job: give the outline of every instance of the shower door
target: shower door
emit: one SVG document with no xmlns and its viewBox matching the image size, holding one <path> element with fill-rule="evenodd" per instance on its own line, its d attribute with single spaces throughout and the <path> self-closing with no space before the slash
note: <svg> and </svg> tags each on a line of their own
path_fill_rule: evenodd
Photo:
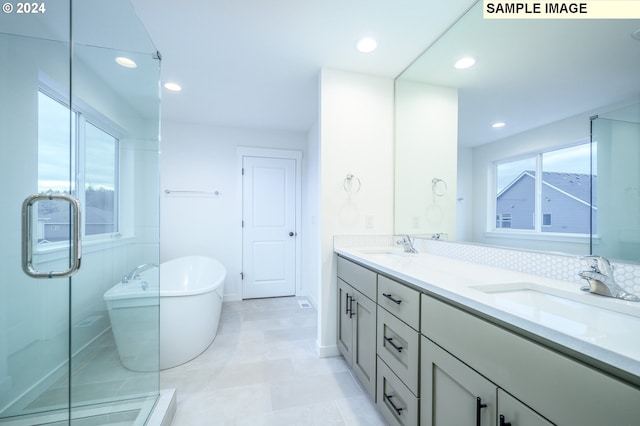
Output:
<svg viewBox="0 0 640 426">
<path fill-rule="evenodd" d="M 127 0 L 85 0 L 81 2 L 49 1 L 28 13 L 18 13 L 18 3 L 6 2 L 0 15 L 0 172 L 2 195 L 0 219 L 0 424 L 30 425 L 47 424 L 144 424 L 159 394 L 159 315 L 158 290 L 150 289 L 152 312 L 146 311 L 148 326 L 140 340 L 145 340 L 145 372 L 130 371 L 121 364 L 103 294 L 139 263 L 159 263 L 158 188 L 159 140 L 159 56 Z"/>
</svg>

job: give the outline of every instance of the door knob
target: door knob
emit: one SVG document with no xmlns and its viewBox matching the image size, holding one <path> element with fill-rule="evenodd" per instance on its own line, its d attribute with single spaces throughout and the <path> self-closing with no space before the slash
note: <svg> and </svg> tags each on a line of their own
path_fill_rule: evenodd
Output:
<svg viewBox="0 0 640 426">
<path fill-rule="evenodd" d="M 295 235 L 297 235 L 293 232 L 289 232 L 289 236 L 292 237 Z"/>
</svg>

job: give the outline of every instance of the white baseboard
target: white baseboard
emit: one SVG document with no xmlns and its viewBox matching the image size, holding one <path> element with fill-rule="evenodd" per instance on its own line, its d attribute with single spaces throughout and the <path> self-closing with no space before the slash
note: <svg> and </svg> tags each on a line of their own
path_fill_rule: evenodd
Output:
<svg viewBox="0 0 640 426">
<path fill-rule="evenodd" d="M 341 355 L 340 353 L 337 345 L 325 346 L 321 346 L 317 340 L 316 343 L 316 351 L 318 355 L 320 358 L 340 356 Z"/>
<path fill-rule="evenodd" d="M 228 302 L 241 301 L 242 299 L 240 295 L 236 294 L 225 294 L 223 297 L 223 302 Z"/>
</svg>

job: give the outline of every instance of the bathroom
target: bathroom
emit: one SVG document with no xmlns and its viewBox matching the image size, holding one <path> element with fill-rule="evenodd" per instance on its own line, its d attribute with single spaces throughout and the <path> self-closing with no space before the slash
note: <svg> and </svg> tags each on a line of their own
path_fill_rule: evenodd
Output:
<svg viewBox="0 0 640 426">
<path fill-rule="evenodd" d="M 186 108 L 182 100 L 194 92 L 172 58 L 172 43 L 188 43 L 167 30 L 176 5 L 141 0 L 132 2 L 162 57 L 162 66 L 146 72 L 183 83 L 183 92 L 162 92 L 161 145 L 154 129 L 141 130 L 128 156 L 123 155 L 121 171 L 135 174 L 136 188 L 122 187 L 122 208 L 132 208 L 129 219 L 120 224 L 146 237 L 131 246 L 114 234 L 105 255 L 88 241 L 83 246 L 82 269 L 72 279 L 73 301 L 82 307 L 70 315 L 79 330 L 109 327 L 101 295 L 134 267 L 144 263 L 158 264 L 184 255 L 199 254 L 218 259 L 225 267 L 224 301 L 234 303 L 246 298 L 243 264 L 243 206 L 241 198 L 243 158 L 291 154 L 297 161 L 299 182 L 298 213 L 293 231 L 298 258 L 295 294 L 308 300 L 318 312 L 315 351 L 322 357 L 336 357 L 336 292 L 334 235 L 442 234 L 445 239 L 515 247 L 516 242 L 483 232 L 487 218 L 464 208 L 487 182 L 461 173 L 490 152 L 463 147 L 448 153 L 445 144 L 438 143 L 438 156 L 421 156 L 422 162 L 411 166 L 411 154 L 397 168 L 392 159 L 399 157 L 394 116 L 398 104 L 394 78 L 474 3 L 469 1 L 452 3 L 452 9 L 430 19 L 428 13 L 414 16 L 431 24 L 412 23 L 414 31 L 408 38 L 415 39 L 416 30 L 424 31 L 424 40 L 416 41 L 395 61 L 395 68 L 375 73 L 366 70 L 375 67 L 359 52 L 353 71 L 344 71 L 337 64 L 321 63 L 291 91 L 310 93 L 315 101 L 309 109 L 289 107 L 284 117 L 261 112 L 262 121 L 250 122 L 252 112 L 239 90 L 237 101 L 228 94 L 224 104 L 207 105 L 204 95 L 192 98 L 199 108 Z M 453 202 L 458 216 L 457 223 L 429 227 L 429 216 L 419 211 L 403 217 L 397 212 L 412 210 L 405 203 L 417 206 L 419 198 L 409 192 L 403 201 L 401 192 L 417 182 L 425 182 L 430 193 L 433 178 L 441 179 L 447 186 L 447 202 Z M 69 294 L 57 286 L 43 289 L 26 283 L 29 290 L 17 290 L 20 298 L 37 300 L 40 325 L 59 315 L 47 303 L 67 309 Z M 638 86 L 628 87 L 606 102 L 579 110 L 585 123 L 584 137 L 589 138 L 589 117 L 616 109 L 610 107 L 634 97 L 637 104 Z M 556 245 L 529 240 L 527 249 L 588 255 L 589 242 L 566 239 Z M 10 148 L 13 156 L 2 158 L 2 169 L 18 177 L 21 164 L 33 164 L 34 152 Z M 17 312 L 2 309 L 2 316 L 29 320 L 30 308 L 20 308 L 13 290 L 3 287 L 3 300 L 12 300 Z M 3 249 L 3 263 L 18 283 L 25 281 L 19 268 L 20 255 Z M 38 126 L 2 123 L 4 145 L 19 138 L 21 130 Z M 5 212 L 12 227 L 2 230 L 20 245 L 16 211 Z M 25 196 L 35 191 L 32 181 L 25 181 L 12 202 L 18 207 Z M 146 374 L 150 393 L 162 388 L 162 374 Z M 151 52 L 146 35 L 134 34 L 140 45 L 125 50 Z M 10 385 L 7 363 L 0 365 L 0 391 Z M 74 88 L 87 99 L 100 97 L 81 81 Z M 104 278 L 96 295 L 89 287 L 94 274 Z M 16 329 L 9 335 L 1 335 L 3 343 L 29 334 Z M 101 78 L 80 67 L 73 69 L 75 77 Z M 258 13 L 242 24 L 262 29 Z M 86 32 L 86 46 L 102 45 L 91 37 L 90 29 L 75 27 Z M 59 70 L 66 69 L 64 51 L 51 60 L 59 64 Z M 61 41 L 67 20 L 61 16 L 60 28 L 52 30 Z M 224 115 L 240 107 L 248 110 L 232 118 Z M 29 333 L 54 334 L 60 330 L 46 328 Z M 267 90 L 265 86 L 244 88 L 253 91 L 280 90 L 277 86 Z M 113 10 L 102 11 L 104 16 L 121 12 L 114 1 Z M 293 128 L 286 122 L 287 116 L 303 124 Z M 225 88 L 211 83 L 212 92 L 225 93 Z M 89 63 L 95 59 L 88 50 L 82 60 Z M 347 182 L 356 182 L 356 190 L 346 191 Z M 159 222 L 154 214 L 148 206 L 158 206 Z M 330 11 L 314 11 L 322 16 L 331 19 Z M 616 251 L 605 254 L 615 260 L 621 257 Z M 149 56 L 144 63 L 152 65 L 158 60 Z M 80 348 L 88 342 L 71 338 Z M 404 182 L 400 171 L 412 171 Z M 113 397 L 117 390 L 109 390 L 103 398 Z M 625 210 L 638 217 L 632 204 Z M 515 149 L 502 158 L 517 157 Z M 265 99 L 274 99 L 275 93 L 265 93 Z M 70 76 L 50 76 L 63 81 Z M 493 146 L 494 150 L 505 150 L 504 146 Z M 4 345 L 0 357 L 7 358 Z M 287 20 L 285 14 L 273 18 Z M 541 148 L 529 146 L 526 152 Z M 127 170 L 126 163 L 137 163 Z M 237 57 L 229 61 L 243 63 Z M 10 72 L 20 73 L 18 66 Z M 574 142 L 575 138 L 560 143 Z"/>
</svg>

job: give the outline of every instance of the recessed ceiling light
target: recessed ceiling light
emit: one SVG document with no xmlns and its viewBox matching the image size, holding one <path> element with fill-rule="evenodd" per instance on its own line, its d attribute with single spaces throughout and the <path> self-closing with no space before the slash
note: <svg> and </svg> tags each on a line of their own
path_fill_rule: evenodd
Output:
<svg viewBox="0 0 640 426">
<path fill-rule="evenodd" d="M 179 84 L 172 82 L 168 82 L 164 84 L 164 86 L 165 88 L 171 91 L 177 92 L 182 90 L 182 88 Z"/>
<path fill-rule="evenodd" d="M 499 121 L 497 122 L 492 123 L 491 127 L 494 128 L 501 128 L 507 125 L 505 124 L 507 123 Z"/>
<path fill-rule="evenodd" d="M 122 66 L 128 68 L 136 68 L 137 64 L 132 60 L 128 58 L 124 57 L 116 57 L 115 59 L 116 63 L 117 63 Z"/>
<path fill-rule="evenodd" d="M 369 53 L 374 51 L 377 47 L 377 41 L 370 37 L 365 37 L 361 39 L 360 39 L 357 44 L 357 48 L 360 52 L 365 53 Z"/>
<path fill-rule="evenodd" d="M 454 67 L 457 69 L 466 69 L 472 67 L 476 62 L 475 58 L 469 57 L 464 57 L 459 59 L 455 62 Z"/>
</svg>

